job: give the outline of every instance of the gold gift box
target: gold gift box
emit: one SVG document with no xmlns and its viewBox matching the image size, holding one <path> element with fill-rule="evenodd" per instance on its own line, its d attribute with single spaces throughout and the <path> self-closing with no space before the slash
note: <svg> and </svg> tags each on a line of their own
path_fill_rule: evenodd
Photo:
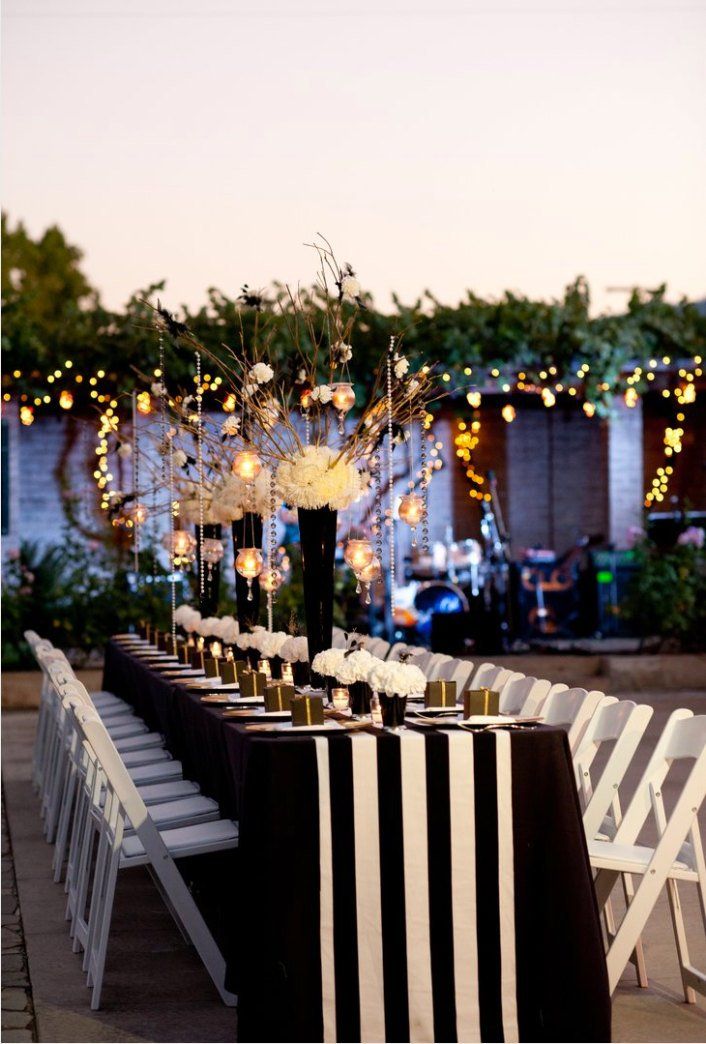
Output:
<svg viewBox="0 0 706 1044">
<path fill-rule="evenodd" d="M 245 697 L 262 696 L 265 694 L 265 688 L 267 680 L 265 675 L 261 672 L 251 670 L 247 670 L 242 672 L 239 680 L 241 696 Z"/>
<path fill-rule="evenodd" d="M 190 651 L 190 662 L 192 669 L 199 670 L 205 670 L 203 649 L 192 648 Z"/>
<path fill-rule="evenodd" d="M 179 643 L 177 654 L 180 663 L 184 665 L 190 665 L 190 647 L 183 641 Z"/>
<path fill-rule="evenodd" d="M 294 727 L 298 726 L 319 725 L 324 723 L 324 719 L 323 698 L 306 695 L 300 695 L 292 697 L 291 704 L 292 723 Z"/>
<path fill-rule="evenodd" d="M 169 633 L 165 638 L 165 650 L 168 654 L 173 655 L 177 655 L 177 640 Z"/>
<path fill-rule="evenodd" d="M 225 660 L 220 662 L 220 676 L 224 684 L 235 684 L 239 682 L 238 669 L 239 662 L 243 668 L 245 666 L 244 662 L 240 661 Z"/>
<path fill-rule="evenodd" d="M 441 680 L 427 682 L 425 693 L 425 707 L 454 707 L 456 704 L 457 688 L 455 681 Z"/>
<path fill-rule="evenodd" d="M 221 676 L 219 671 L 220 661 L 218 658 L 204 654 L 203 659 L 204 669 L 207 677 L 217 678 Z"/>
<path fill-rule="evenodd" d="M 473 715 L 497 715 L 499 712 L 499 702 L 500 694 L 487 688 L 483 688 L 476 690 L 467 690 L 463 695 L 464 713 L 464 717 L 468 718 Z"/>
<path fill-rule="evenodd" d="M 266 685 L 264 696 L 265 708 L 266 711 L 285 711 L 290 709 L 290 705 L 295 695 L 295 687 L 291 684 L 280 682 L 274 682 Z"/>
</svg>

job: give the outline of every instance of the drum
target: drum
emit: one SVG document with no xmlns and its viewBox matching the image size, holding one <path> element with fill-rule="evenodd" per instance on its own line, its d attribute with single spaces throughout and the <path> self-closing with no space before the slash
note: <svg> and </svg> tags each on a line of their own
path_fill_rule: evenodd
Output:
<svg viewBox="0 0 706 1044">
<path fill-rule="evenodd" d="M 444 614 L 468 612 L 469 608 L 468 599 L 459 586 L 448 581 L 436 580 L 420 583 L 414 598 L 414 607 L 417 613 L 417 623 L 416 628 L 421 644 L 428 645 L 431 637 L 432 616 L 436 614 Z"/>
</svg>

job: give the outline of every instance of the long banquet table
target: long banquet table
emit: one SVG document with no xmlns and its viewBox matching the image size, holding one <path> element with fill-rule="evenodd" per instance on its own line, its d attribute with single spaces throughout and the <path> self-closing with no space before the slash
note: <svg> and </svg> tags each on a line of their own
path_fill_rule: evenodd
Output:
<svg viewBox="0 0 706 1044">
<path fill-rule="evenodd" d="M 108 643 L 103 687 L 127 700 L 152 728 L 162 732 L 172 754 L 183 762 L 184 774 L 220 803 L 222 814 L 240 820 L 237 879 L 224 884 L 229 908 L 229 986 L 239 994 L 238 1038 L 244 1041 L 610 1041 L 610 1004 L 601 935 L 566 735 L 554 727 L 472 734 L 453 729 L 304 734 L 248 732 L 243 719 L 226 720 L 220 708 L 201 703 L 201 695 L 151 669 L 115 642 Z"/>
</svg>

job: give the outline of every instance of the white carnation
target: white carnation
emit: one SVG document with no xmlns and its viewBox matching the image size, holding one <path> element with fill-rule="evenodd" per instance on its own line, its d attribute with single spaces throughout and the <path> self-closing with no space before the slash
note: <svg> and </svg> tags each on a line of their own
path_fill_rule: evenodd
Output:
<svg viewBox="0 0 706 1044">
<path fill-rule="evenodd" d="M 353 353 L 352 346 L 342 341 L 338 341 L 333 347 L 333 351 L 338 362 L 342 365 L 348 362 L 352 357 Z"/>
<path fill-rule="evenodd" d="M 195 631 L 201 619 L 201 615 L 199 611 L 194 609 L 187 604 L 183 604 L 175 610 L 175 622 L 186 631 L 192 633 Z"/>
<path fill-rule="evenodd" d="M 209 617 L 205 618 L 200 618 L 193 629 L 202 637 L 207 638 L 212 636 L 217 638 L 220 627 L 220 620 L 216 617 Z"/>
<path fill-rule="evenodd" d="M 230 645 L 234 644 L 239 634 L 239 626 L 237 620 L 233 617 L 228 615 L 222 618 L 222 626 L 221 637 L 225 644 Z"/>
<path fill-rule="evenodd" d="M 176 449 L 173 453 L 172 459 L 174 467 L 178 468 L 182 468 L 186 465 L 187 461 L 187 455 L 184 451 L 180 449 Z"/>
<path fill-rule="evenodd" d="M 221 427 L 221 434 L 226 435 L 233 436 L 238 434 L 240 427 L 240 420 L 236 415 L 231 415 L 224 421 Z"/>
<path fill-rule="evenodd" d="M 335 510 L 342 510 L 357 501 L 363 493 L 360 474 L 355 465 L 338 454 L 328 446 L 306 446 L 302 452 L 280 463 L 277 472 L 277 483 L 280 499 L 291 506 L 314 509 L 327 506 Z"/>
<path fill-rule="evenodd" d="M 234 644 L 241 650 L 246 651 L 253 647 L 252 643 L 253 635 L 248 632 L 242 632 L 238 634 Z"/>
<path fill-rule="evenodd" d="M 397 379 L 401 379 L 409 371 L 409 360 L 403 357 L 399 357 L 395 363 L 394 368 L 394 372 Z"/>
<path fill-rule="evenodd" d="M 337 677 L 339 668 L 344 656 L 344 650 L 331 648 L 318 653 L 314 658 L 312 662 L 312 670 L 317 673 L 329 677 Z"/>
<path fill-rule="evenodd" d="M 281 656 L 281 649 L 289 636 L 284 632 L 265 632 L 261 640 L 260 647 L 263 657 L 268 658 Z"/>
<path fill-rule="evenodd" d="M 374 665 L 367 678 L 368 684 L 376 691 L 391 695 L 408 696 L 424 692 L 426 685 L 426 677 L 420 669 L 412 665 L 402 664 L 398 662 L 380 662 Z"/>
<path fill-rule="evenodd" d="M 375 657 L 364 649 L 360 649 L 344 657 L 338 668 L 336 677 L 345 686 L 366 680 L 376 661 Z"/>
<path fill-rule="evenodd" d="M 122 459 L 127 459 L 131 456 L 132 452 L 132 444 L 128 442 L 124 442 L 119 445 L 117 452 L 118 456 Z"/>
<path fill-rule="evenodd" d="M 361 285 L 357 278 L 353 275 L 347 274 L 342 277 L 340 284 L 340 290 L 342 297 L 350 301 L 354 301 L 361 296 Z"/>
<path fill-rule="evenodd" d="M 282 644 L 279 655 L 287 662 L 308 662 L 308 639 L 304 636 L 289 636 Z"/>
<path fill-rule="evenodd" d="M 249 380 L 257 385 L 267 383 L 273 378 L 274 374 L 272 367 L 265 363 L 260 362 L 253 366 L 249 373 Z"/>
<path fill-rule="evenodd" d="M 326 385 L 319 385 L 313 389 L 310 395 L 310 399 L 313 401 L 317 401 L 324 405 L 331 401 L 332 393 L 330 386 Z"/>
</svg>

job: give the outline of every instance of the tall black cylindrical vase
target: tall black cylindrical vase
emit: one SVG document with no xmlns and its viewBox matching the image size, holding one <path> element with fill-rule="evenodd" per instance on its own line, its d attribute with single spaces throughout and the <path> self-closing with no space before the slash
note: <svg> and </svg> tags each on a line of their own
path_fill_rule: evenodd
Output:
<svg viewBox="0 0 706 1044">
<path fill-rule="evenodd" d="M 260 586 L 257 578 L 252 581 L 250 591 L 253 597 L 248 601 L 249 590 L 247 581 L 235 570 L 235 578 L 237 613 L 238 623 L 242 631 L 247 631 L 258 623 L 260 603 Z M 263 526 L 261 517 L 254 513 L 245 513 L 242 519 L 232 522 L 232 530 L 234 554 L 234 561 L 241 549 L 251 547 L 262 549 Z"/>
<path fill-rule="evenodd" d="M 317 509 L 298 509 L 303 574 L 304 606 L 310 663 L 318 652 L 331 647 L 333 622 L 334 570 L 337 520 L 336 510 L 326 507 Z"/>
<path fill-rule="evenodd" d="M 203 594 L 200 594 L 200 602 L 199 609 L 202 617 L 211 617 L 217 615 L 220 587 L 220 564 L 205 565 Z M 222 524 L 203 524 L 203 539 L 213 539 L 222 540 Z M 198 574 L 200 579 L 202 566 L 200 553 L 201 549 L 200 530 L 200 524 L 195 524 L 195 531 L 197 546 L 196 550 Z"/>
</svg>

